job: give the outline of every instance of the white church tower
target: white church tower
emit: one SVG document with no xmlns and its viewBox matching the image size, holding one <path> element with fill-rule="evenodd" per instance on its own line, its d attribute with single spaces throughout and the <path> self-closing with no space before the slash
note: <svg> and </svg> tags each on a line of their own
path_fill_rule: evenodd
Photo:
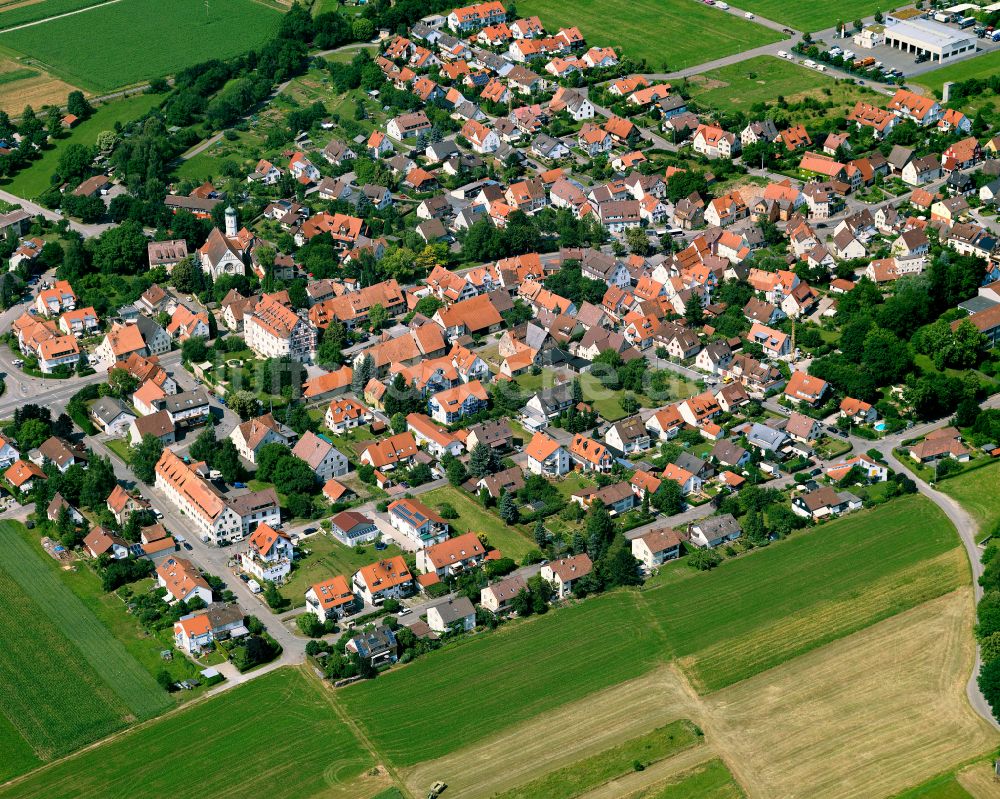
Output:
<svg viewBox="0 0 1000 799">
<path fill-rule="evenodd" d="M 236 238 L 238 231 L 237 212 L 231 205 L 225 209 L 225 234 L 227 238 Z"/>
</svg>

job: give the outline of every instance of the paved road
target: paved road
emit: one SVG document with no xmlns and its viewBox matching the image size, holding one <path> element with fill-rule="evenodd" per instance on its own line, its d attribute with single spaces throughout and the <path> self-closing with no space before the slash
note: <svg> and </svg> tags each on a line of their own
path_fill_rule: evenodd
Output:
<svg viewBox="0 0 1000 799">
<path fill-rule="evenodd" d="M 34 216 L 39 215 L 52 222 L 59 222 L 66 218 L 59 212 L 44 208 L 36 203 L 0 189 L 0 199 L 8 203 L 18 205 L 27 212 Z M 85 237 L 92 237 L 97 236 L 108 228 L 114 226 L 110 223 L 96 224 L 85 224 L 68 219 L 70 228 Z"/>
</svg>

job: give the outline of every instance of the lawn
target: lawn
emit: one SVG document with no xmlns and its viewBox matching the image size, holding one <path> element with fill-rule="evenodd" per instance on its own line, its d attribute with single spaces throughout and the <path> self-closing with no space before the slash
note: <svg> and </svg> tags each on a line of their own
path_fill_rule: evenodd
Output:
<svg viewBox="0 0 1000 799">
<path fill-rule="evenodd" d="M 956 500 L 973 516 L 979 527 L 978 540 L 982 540 L 993 531 L 1000 519 L 1000 505 L 997 501 L 995 491 L 1000 479 L 1000 462 L 996 462 L 941 481 L 937 486 L 939 490 Z"/>
<path fill-rule="evenodd" d="M 399 766 L 413 765 L 478 741 L 500 730 L 642 674 L 661 661 L 662 638 L 653 623 L 636 624 L 638 594 L 620 592 L 506 626 L 489 635 L 481 635 L 419 658 L 405 668 L 391 671 L 375 680 L 348 687 L 337 694 L 349 715 L 360 722 L 381 752 Z M 455 686 L 479 686 L 479 690 L 455 690 Z M 400 713 L 400 702 L 405 697 L 406 713 Z"/>
<path fill-rule="evenodd" d="M 637 795 L 633 799 L 743 799 L 744 793 L 729 771 L 724 762 L 718 759 L 713 759 L 688 771 L 675 780 Z"/>
<path fill-rule="evenodd" d="M 774 103 L 779 95 L 791 104 L 808 96 L 823 102 L 832 100 L 836 107 L 822 112 L 842 115 L 844 107 L 853 105 L 856 100 L 868 97 L 874 93 L 863 87 L 835 79 L 778 57 L 764 55 L 688 78 L 687 85 L 693 100 L 702 108 L 731 112 L 748 112 L 757 103 Z"/>
<path fill-rule="evenodd" d="M 940 92 L 945 82 L 959 82 L 972 78 L 985 78 L 1000 69 L 1000 50 L 993 50 L 972 58 L 966 59 L 913 77 L 911 82 L 937 92 Z"/>
<path fill-rule="evenodd" d="M 113 101 L 97 107 L 93 116 L 72 129 L 67 136 L 56 140 L 52 148 L 44 151 L 41 159 L 32 163 L 29 167 L 2 184 L 5 189 L 22 197 L 34 198 L 50 187 L 52 177 L 56 172 L 60 155 L 69 145 L 77 143 L 91 145 L 95 143 L 100 132 L 114 129 L 117 123 L 125 123 L 140 117 L 160 102 L 162 97 L 155 95 L 138 94 Z"/>
<path fill-rule="evenodd" d="M 968 567 L 958 548 L 958 537 L 940 510 L 928 500 L 916 495 L 837 520 L 746 557 L 728 561 L 713 572 L 700 572 L 643 593 L 652 615 L 659 618 L 675 653 L 700 692 L 713 691 L 746 678 L 968 583 Z"/>
<path fill-rule="evenodd" d="M 363 750 L 329 700 L 326 690 L 302 670 L 281 669 L 228 691 L 42 771 L 0 792 L 0 796 L 21 799 L 75 799 L 82 796 L 140 799 L 255 796 L 264 794 L 270 799 L 289 799 L 334 794 L 340 787 L 344 796 L 359 795 L 342 788 L 372 765 L 371 757 Z"/>
<path fill-rule="evenodd" d="M 703 743 L 703 738 L 690 721 L 682 720 L 673 722 L 636 738 L 623 742 L 612 748 L 549 773 L 544 776 L 501 794 L 497 799 L 567 799 L 581 795 L 594 788 L 633 771 L 637 763 L 644 767 L 674 755 L 692 746 Z"/>
<path fill-rule="evenodd" d="M 438 511 L 443 503 L 449 503 L 458 514 L 458 518 L 448 520 L 453 531 L 457 533 L 474 532 L 484 534 L 491 545 L 499 549 L 505 556 L 510 557 L 519 562 L 532 549 L 536 549 L 535 544 L 523 535 L 515 528 L 507 525 L 492 511 L 485 509 L 467 494 L 454 486 L 446 486 L 426 493 L 417 499 Z"/>
<path fill-rule="evenodd" d="M 291 601 L 293 607 L 305 605 L 305 592 L 311 585 L 337 575 L 342 575 L 350 582 L 351 577 L 358 569 L 383 557 L 390 557 L 401 554 L 401 550 L 394 544 L 390 544 L 385 550 L 377 551 L 372 544 L 363 545 L 363 552 L 359 554 L 353 547 L 346 546 L 327 533 L 321 532 L 299 541 L 299 550 L 300 556 L 296 558 L 292 571 L 285 583 L 279 587 L 280 594 Z M 309 555 L 300 555 L 304 551 L 308 551 Z"/>
<path fill-rule="evenodd" d="M 520 16 L 537 15 L 549 31 L 553 32 L 562 26 L 577 26 L 586 38 L 589 46 L 620 46 L 625 54 L 635 59 L 644 59 L 652 70 L 678 70 L 782 40 L 780 33 L 691 0 L 639 0 L 629 3 L 610 3 L 599 0 L 530 0 L 516 7 Z"/>
<path fill-rule="evenodd" d="M 848 0 L 836 3 L 790 3 L 785 0 L 743 0 L 739 7 L 753 12 L 765 18 L 788 25 L 796 30 L 814 32 L 832 27 L 839 21 L 846 22 L 849 28 L 855 19 L 874 15 L 879 9 L 886 10 L 897 6 L 890 5 L 885 8 L 878 0 Z"/>
<path fill-rule="evenodd" d="M 94 91 L 105 91 L 174 73 L 186 67 L 214 58 L 221 59 L 241 54 L 264 43 L 280 22 L 281 12 L 252 0 L 174 0 L 168 4 L 156 0 L 121 0 L 98 9 L 1 34 L 0 45 L 35 58 L 55 75 Z M 86 39 L 87 47 L 79 46 Z"/>
</svg>

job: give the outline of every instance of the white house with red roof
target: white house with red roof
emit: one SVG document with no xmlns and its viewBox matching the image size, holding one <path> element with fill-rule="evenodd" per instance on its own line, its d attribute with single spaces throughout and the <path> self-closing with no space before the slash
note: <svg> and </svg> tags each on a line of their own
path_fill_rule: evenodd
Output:
<svg viewBox="0 0 1000 799">
<path fill-rule="evenodd" d="M 259 580 L 263 580 L 281 583 L 290 572 L 295 550 L 289 536 L 282 531 L 274 529 L 267 524 L 262 524 L 249 536 L 247 549 L 239 555 L 242 569 Z"/>
</svg>

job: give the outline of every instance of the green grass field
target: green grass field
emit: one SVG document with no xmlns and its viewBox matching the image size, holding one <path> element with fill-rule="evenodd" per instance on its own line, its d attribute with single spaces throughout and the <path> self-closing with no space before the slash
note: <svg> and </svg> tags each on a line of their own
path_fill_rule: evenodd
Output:
<svg viewBox="0 0 1000 799">
<path fill-rule="evenodd" d="M 41 764 L 41 760 L 37 757 L 29 743 L 14 725 L 4 715 L 0 714 L 0 749 L 3 753 L 3 757 L 0 761 L 0 782 L 31 770 Z"/>
<path fill-rule="evenodd" d="M 73 84 L 96 91 L 104 91 L 174 73 L 183 68 L 213 58 L 224 58 L 237 55 L 262 44 L 275 29 L 281 14 L 269 6 L 249 0 L 175 0 L 167 4 L 156 0 L 122 0 L 91 11 L 0 34 L 0 45 L 38 60 L 51 72 Z"/>
<path fill-rule="evenodd" d="M 526 784 L 500 794 L 498 799 L 570 799 L 634 770 L 634 764 L 639 763 L 646 766 L 674 755 L 692 746 L 702 743 L 703 739 L 691 722 L 683 720 L 673 722 L 636 738 L 625 741 L 612 748 L 549 773 Z"/>
<path fill-rule="evenodd" d="M 637 795 L 633 799 L 742 799 L 745 795 L 724 763 L 718 759 L 713 759 L 686 772 L 677 779 Z"/>
<path fill-rule="evenodd" d="M 51 571 L 40 548 L 34 548 L 22 537 L 20 525 L 12 521 L 0 522 L 0 536 L 5 544 L 0 550 L 0 638 L 6 642 L 0 654 L 0 683 L 4 688 L 3 711 L 9 721 L 33 747 L 39 757 L 46 759 L 65 753 L 137 719 L 148 718 L 168 707 L 172 702 L 151 676 L 88 608 Z"/>
<path fill-rule="evenodd" d="M 973 799 L 972 795 L 962 787 L 953 774 L 938 776 L 928 782 L 897 795 L 894 799 Z"/>
<path fill-rule="evenodd" d="M 4 29 L 37 21 L 61 14 L 64 14 L 95 5 L 106 0 L 41 0 L 35 3 L 25 4 L 16 0 L 11 0 L 0 4 L 0 28 Z"/>
<path fill-rule="evenodd" d="M 663 645 L 658 629 L 645 621 L 636 625 L 638 596 L 634 593 L 617 593 L 507 626 L 490 635 L 479 636 L 420 658 L 404 669 L 392 671 L 376 680 L 348 687 L 337 695 L 349 714 L 363 726 L 380 751 L 400 766 L 413 765 L 445 754 L 543 712 L 644 673 L 661 660 Z M 482 690 L 455 690 L 455 686 L 482 686 Z M 406 697 L 406 713 L 399 712 L 401 698 Z"/>
<path fill-rule="evenodd" d="M 70 145 L 76 143 L 94 146 L 101 131 L 114 130 L 116 123 L 125 123 L 140 117 L 160 102 L 162 97 L 155 95 L 138 94 L 96 107 L 94 115 L 70 131 L 66 137 L 55 140 L 52 148 L 44 151 L 41 158 L 9 180 L 2 182 L 3 188 L 21 197 L 34 198 L 50 187 L 52 177 L 56 172 L 61 153 Z"/>
<path fill-rule="evenodd" d="M 951 64 L 913 77 L 911 82 L 935 91 L 940 91 L 945 82 L 953 81 L 957 82 L 976 77 L 984 78 L 1000 69 L 1000 51 L 994 50 L 978 56 Z"/>
<path fill-rule="evenodd" d="M 618 6 L 599 0 L 529 0 L 517 7 L 519 16 L 537 15 L 548 30 L 553 32 L 562 26 L 577 26 L 586 38 L 589 46 L 620 46 L 625 54 L 637 59 L 644 59 L 653 71 L 674 71 L 781 40 L 780 33 L 691 0 L 639 0 Z"/>
<path fill-rule="evenodd" d="M 874 15 L 877 10 L 887 11 L 900 6 L 879 4 L 879 0 L 847 0 L 837 3 L 790 3 L 783 0 L 743 0 L 739 7 L 753 12 L 765 18 L 788 25 L 797 30 L 815 32 L 832 27 L 839 21 L 846 23 L 849 29 L 855 19 Z"/>
<path fill-rule="evenodd" d="M 76 799 L 83 796 L 140 799 L 263 796 L 273 799 L 290 799 L 327 795 L 371 766 L 372 762 L 335 710 L 324 690 L 314 678 L 296 670 L 281 669 L 124 735 L 108 743 L 40 771 L 0 792 L 0 796 L 21 799 Z"/>
<path fill-rule="evenodd" d="M 981 540 L 991 533 L 1000 521 L 1000 503 L 996 502 L 995 489 L 1000 479 L 1000 462 L 995 462 L 942 481 L 937 486 L 939 490 L 956 500 L 973 516 L 979 527 L 977 540 Z"/>
<path fill-rule="evenodd" d="M 742 62 L 703 73 L 690 79 L 687 84 L 692 98 L 702 108 L 730 112 L 747 112 L 757 103 L 774 103 L 779 95 L 791 103 L 809 96 L 821 101 L 832 101 L 835 106 L 830 112 L 839 116 L 844 113 L 843 109 L 860 99 L 871 96 L 875 93 L 863 87 L 834 79 L 802 66 L 774 56 L 758 56 Z"/>
<path fill-rule="evenodd" d="M 859 512 L 744 558 L 726 562 L 712 573 L 696 573 L 643 593 L 652 615 L 660 619 L 671 645 L 699 689 L 712 692 L 949 591 L 968 580 L 968 569 L 958 550 L 958 540 L 944 514 L 927 499 L 914 495 L 871 510 Z"/>
<path fill-rule="evenodd" d="M 533 542 L 529 540 L 516 529 L 505 524 L 493 510 L 486 510 L 466 493 L 450 485 L 430 491 L 417 499 L 432 508 L 438 511 L 443 503 L 449 503 L 458 514 L 458 518 L 448 520 L 453 531 L 460 533 L 473 532 L 485 534 L 490 544 L 500 550 L 502 554 L 519 562 L 529 550 L 536 548 Z"/>
</svg>

